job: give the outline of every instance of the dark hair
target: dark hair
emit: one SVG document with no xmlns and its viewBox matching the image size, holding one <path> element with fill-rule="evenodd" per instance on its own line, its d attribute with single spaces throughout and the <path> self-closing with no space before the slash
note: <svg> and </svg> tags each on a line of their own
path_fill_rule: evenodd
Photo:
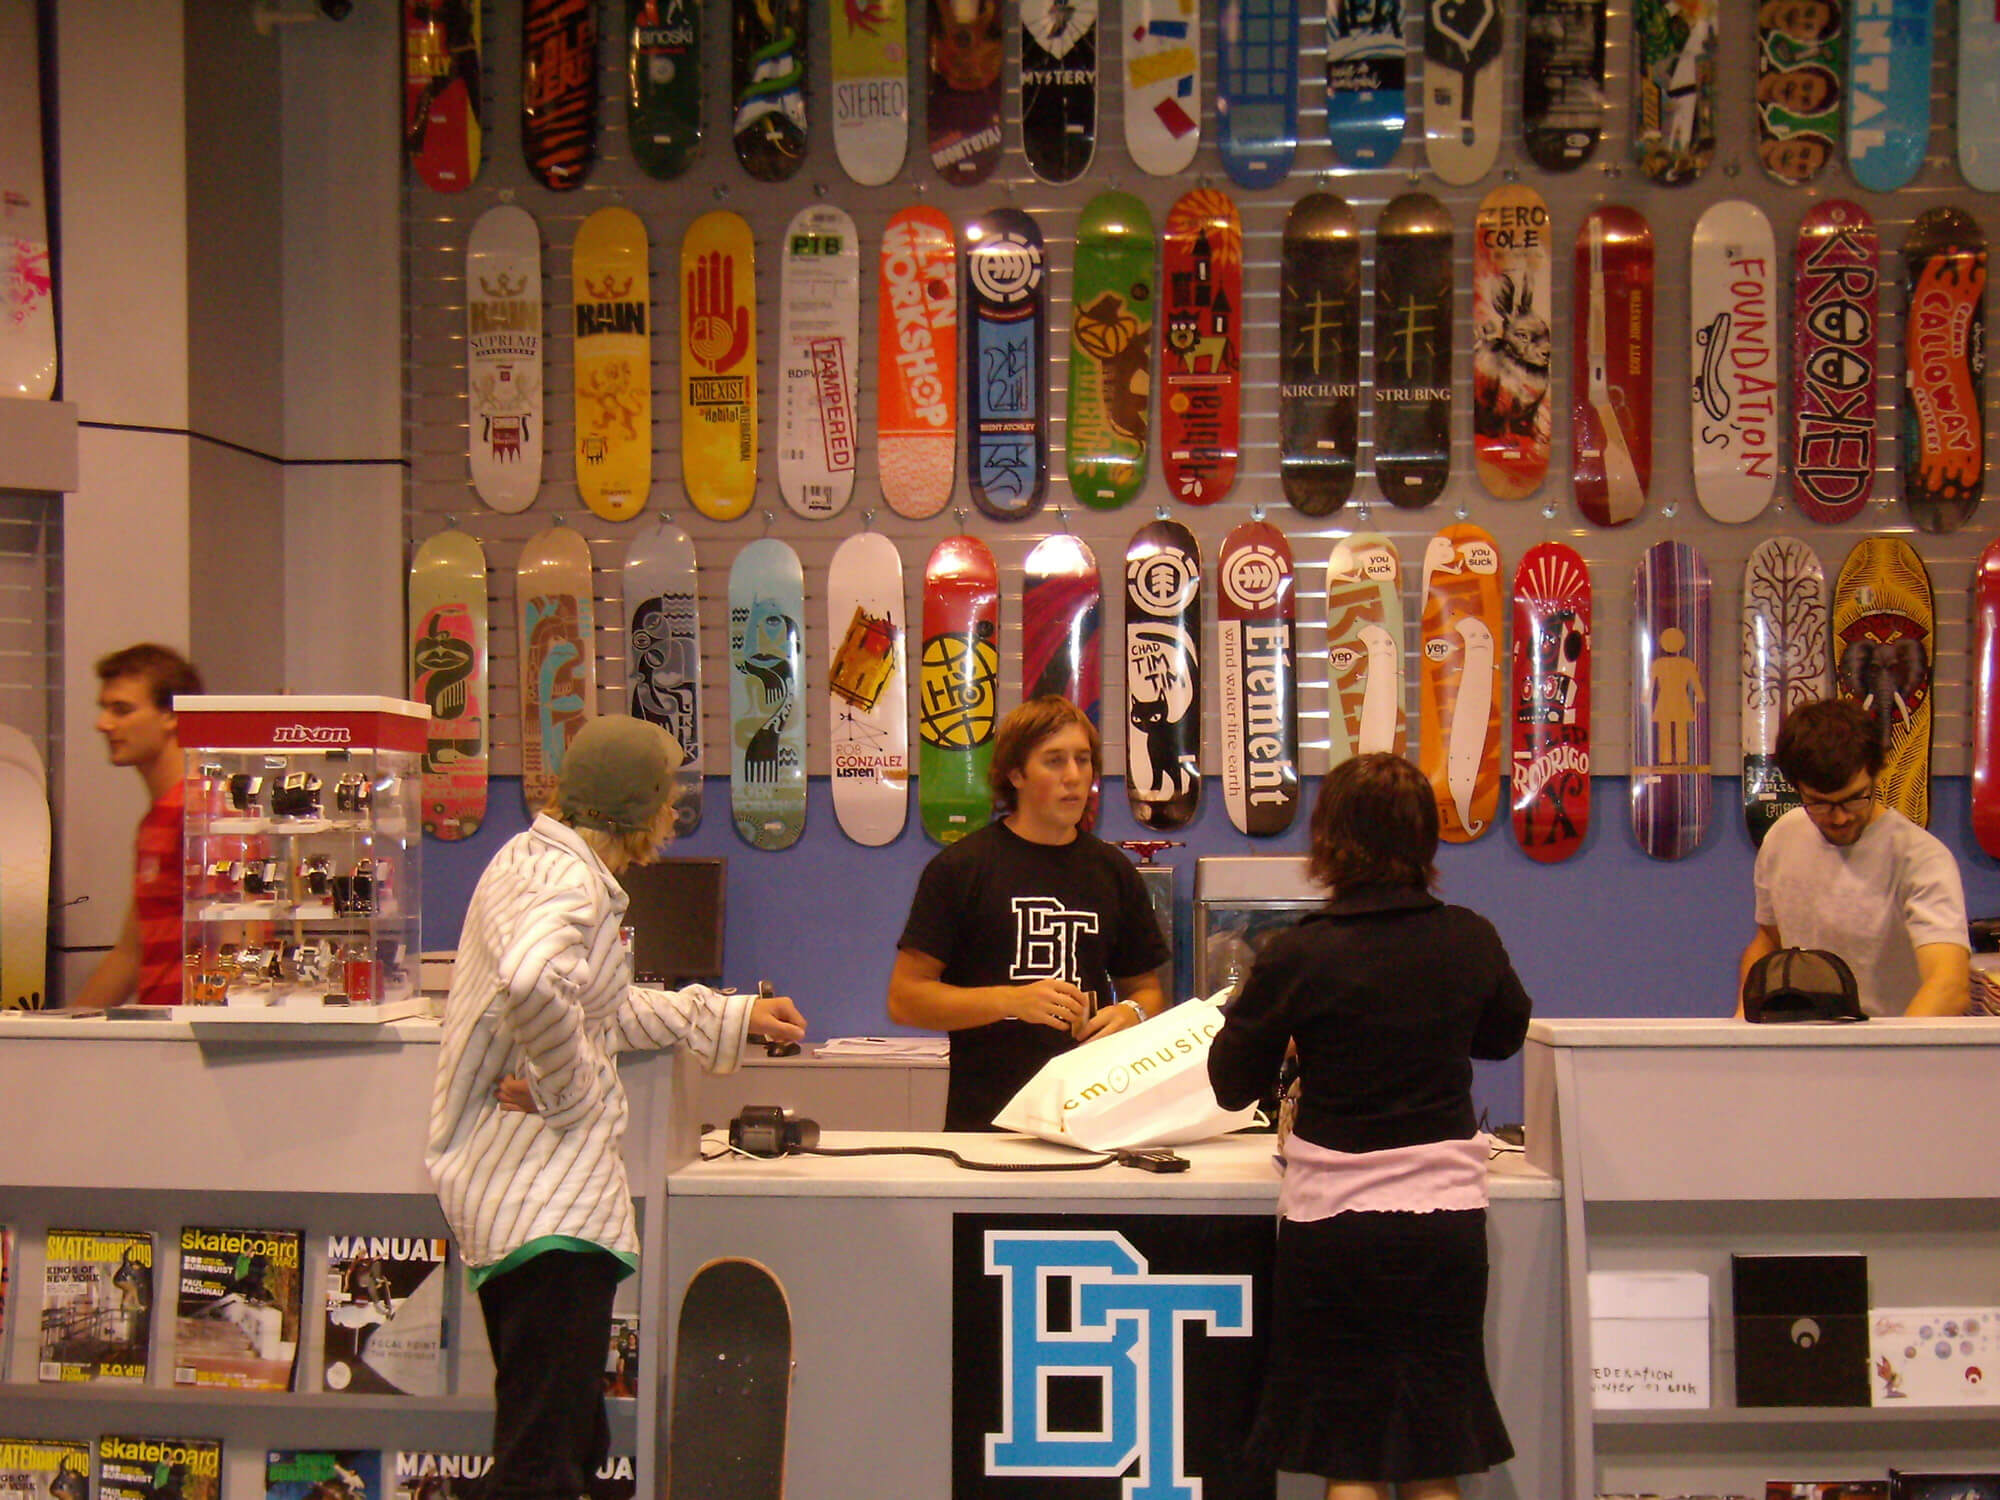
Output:
<svg viewBox="0 0 2000 1500">
<path fill-rule="evenodd" d="M 1311 820 L 1310 878 L 1329 889 L 1333 898 L 1358 886 L 1382 885 L 1427 888 L 1437 879 L 1433 862 L 1439 838 L 1439 815 L 1431 784 L 1407 758 L 1386 752 L 1356 756 L 1337 765 L 1323 778 Z"/>
<path fill-rule="evenodd" d="M 1774 757 L 1780 770 L 1795 787 L 1828 794 L 1840 790 L 1862 773 L 1878 774 L 1885 760 L 1885 749 L 1875 717 L 1851 699 L 1838 698 L 1805 704 L 1789 713 L 1779 732 Z"/>
<path fill-rule="evenodd" d="M 1081 708 L 1058 695 L 1045 695 L 1023 703 L 1003 718 L 995 734 L 994 750 L 989 773 L 989 786 L 997 814 L 1009 815 L 1017 811 L 1017 791 L 1011 779 L 1014 772 L 1023 769 L 1036 748 L 1049 737 L 1072 724 L 1083 728 L 1089 740 L 1094 775 L 1102 773 L 1102 743 L 1098 730 Z"/>
<path fill-rule="evenodd" d="M 105 683 L 124 677 L 141 677 L 147 682 L 156 709 L 172 710 L 176 696 L 201 694 L 203 687 L 199 673 L 187 659 L 169 648 L 151 643 L 141 643 L 104 655 L 94 665 L 99 682 Z"/>
</svg>

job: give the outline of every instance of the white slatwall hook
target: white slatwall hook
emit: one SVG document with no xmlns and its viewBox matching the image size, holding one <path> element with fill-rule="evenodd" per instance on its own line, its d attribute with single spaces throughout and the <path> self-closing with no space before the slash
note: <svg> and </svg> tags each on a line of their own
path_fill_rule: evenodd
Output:
<svg viewBox="0 0 2000 1500">
<path fill-rule="evenodd" d="M 774 510 L 766 509 L 761 512 L 763 527 L 763 535 L 768 537 L 775 522 Z"/>
<path fill-rule="evenodd" d="M 714 200 L 720 202 L 728 200 L 730 190 L 726 183 L 717 183 L 712 186 L 711 193 Z"/>
<path fill-rule="evenodd" d="M 1662 505 L 1660 512 L 1662 520 L 1673 520 L 1679 512 L 1679 503 L 1675 501 L 1669 501 Z"/>
<path fill-rule="evenodd" d="M 964 507 L 955 507 L 951 512 L 958 530 L 964 533 L 968 512 Z"/>
<path fill-rule="evenodd" d="M 1154 509 L 1155 519 L 1161 522 L 1167 521 L 1170 517 L 1169 508 L 1164 504 L 1156 504 Z"/>
<path fill-rule="evenodd" d="M 863 511 L 861 517 L 863 532 L 872 531 L 876 513 L 875 509 L 869 508 Z"/>
<path fill-rule="evenodd" d="M 1460 523 L 1469 522 L 1471 514 L 1469 502 L 1461 495 L 1454 512 L 1455 518 Z"/>
<path fill-rule="evenodd" d="M 1265 518 L 1264 506 L 1261 501 L 1252 503 L 1250 514 L 1253 522 L 1262 523 Z"/>
<path fill-rule="evenodd" d="M 1057 505 L 1055 511 L 1059 530 L 1064 534 L 1069 534 L 1070 528 L 1068 511 L 1065 506 Z"/>
</svg>

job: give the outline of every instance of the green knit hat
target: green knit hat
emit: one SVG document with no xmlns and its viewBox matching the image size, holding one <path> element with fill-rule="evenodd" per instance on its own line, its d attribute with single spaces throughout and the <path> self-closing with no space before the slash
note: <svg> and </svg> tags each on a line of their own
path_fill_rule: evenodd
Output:
<svg viewBox="0 0 2000 1500">
<path fill-rule="evenodd" d="M 559 775 L 557 802 L 564 816 L 572 825 L 619 833 L 649 829 L 672 793 L 673 775 L 683 762 L 683 751 L 672 735 L 658 726 L 627 715 L 601 715 L 589 721 L 567 747 Z"/>
</svg>

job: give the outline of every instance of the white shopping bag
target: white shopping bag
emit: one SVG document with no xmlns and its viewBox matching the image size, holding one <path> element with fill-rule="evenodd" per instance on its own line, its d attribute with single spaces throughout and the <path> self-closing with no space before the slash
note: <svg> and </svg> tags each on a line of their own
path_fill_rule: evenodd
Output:
<svg viewBox="0 0 2000 1500">
<path fill-rule="evenodd" d="M 1224 1022 L 1217 1000 L 1188 1000 L 1142 1023 L 1073 1049 L 1048 1061 L 994 1118 L 995 1127 L 1093 1151 L 1181 1145 L 1212 1138 L 1249 1125 L 1256 1116 L 1255 1106 L 1229 1112 L 1219 1106 L 1207 1074 L 1208 1047 Z"/>
</svg>

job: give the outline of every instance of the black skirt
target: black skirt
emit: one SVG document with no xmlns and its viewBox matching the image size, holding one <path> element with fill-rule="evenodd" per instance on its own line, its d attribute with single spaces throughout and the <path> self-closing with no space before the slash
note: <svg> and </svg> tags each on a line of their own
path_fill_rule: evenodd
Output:
<svg viewBox="0 0 2000 1500">
<path fill-rule="evenodd" d="M 1254 1464 L 1338 1480 L 1379 1483 L 1445 1478 L 1488 1470 L 1514 1455 L 1488 1380 L 1483 1344 L 1488 1267 L 1484 1209 L 1429 1212 L 1356 1212 L 1280 1225 L 1270 1354 L 1266 1382 L 1246 1452 Z"/>
</svg>

